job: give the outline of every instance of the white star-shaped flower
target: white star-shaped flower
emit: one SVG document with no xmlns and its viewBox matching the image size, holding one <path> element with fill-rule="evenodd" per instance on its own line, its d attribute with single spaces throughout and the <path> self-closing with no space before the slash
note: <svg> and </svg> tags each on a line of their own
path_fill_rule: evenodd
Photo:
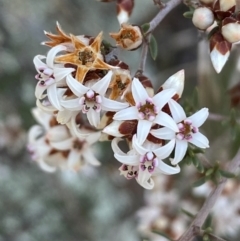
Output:
<svg viewBox="0 0 240 241">
<path fill-rule="evenodd" d="M 138 79 L 134 77 L 132 84 L 132 92 L 134 100 L 136 105 L 127 108 L 116 113 L 113 118 L 115 120 L 134 120 L 134 119 L 138 120 L 137 131 L 137 135 L 138 141 L 142 144 L 146 139 L 153 124 L 157 124 L 168 127 L 176 132 L 178 130 L 177 126 L 173 119 L 167 114 L 161 110 L 164 105 L 176 94 L 175 90 L 169 89 L 163 90 L 157 94 L 153 97 L 150 97 L 145 89 Z"/>
<path fill-rule="evenodd" d="M 180 167 L 176 166 L 174 167 L 166 164 L 161 160 L 168 157 L 174 147 L 175 142 L 176 141 L 172 140 L 165 145 L 159 147 L 159 145 L 153 143 L 146 140 L 142 146 L 134 134 L 132 144 L 133 149 L 126 153 L 124 153 L 118 146 L 118 142 L 122 139 L 118 138 L 113 139 L 112 144 L 112 148 L 114 152 L 114 156 L 117 160 L 123 164 L 132 167 L 136 168 L 130 168 L 136 170 L 138 169 L 136 177 L 137 182 L 142 186 L 147 189 L 152 189 L 154 185 L 153 181 L 150 176 L 161 173 L 169 175 L 171 174 L 175 174 L 180 172 Z"/>
<path fill-rule="evenodd" d="M 174 131 L 166 127 L 160 128 L 156 130 L 151 130 L 151 134 L 156 137 L 165 140 L 175 140 L 176 145 L 175 148 L 175 154 L 173 159 L 171 163 L 174 165 L 178 163 L 182 160 L 186 153 L 188 146 L 188 142 L 189 142 L 200 148 L 205 148 L 209 147 L 209 141 L 204 135 L 199 132 L 198 128 L 204 123 L 208 116 L 208 108 L 203 108 L 199 111 L 189 117 L 187 117 L 182 107 L 175 101 L 171 99 L 168 103 L 169 105 L 172 116 L 178 127 L 178 131 Z"/>
<path fill-rule="evenodd" d="M 105 97 L 105 95 L 110 83 L 112 75 L 112 71 L 109 71 L 102 79 L 98 81 L 91 85 L 85 86 L 80 83 L 69 74 L 66 79 L 68 85 L 71 90 L 77 97 L 73 99 L 67 100 L 62 100 L 61 105 L 67 109 L 74 111 L 78 110 L 82 110 L 82 113 L 86 114 L 90 124 L 96 127 L 100 124 L 100 110 L 111 111 L 118 111 L 128 107 L 129 104 L 111 100 Z"/>
<path fill-rule="evenodd" d="M 54 59 L 57 54 L 58 53 L 67 49 L 65 46 L 59 45 L 55 47 L 54 47 L 48 52 L 47 57 L 46 57 L 42 55 L 37 55 L 33 60 L 36 69 L 38 73 L 35 77 L 38 81 L 35 91 L 35 95 L 37 99 L 41 99 L 45 97 L 43 94 L 47 89 L 47 96 L 50 102 L 53 106 L 59 110 L 63 109 L 60 104 L 58 97 L 57 91 L 57 87 L 62 85 L 61 84 L 65 82 L 65 77 L 70 74 L 76 69 L 72 68 L 66 68 L 61 64 L 54 64 Z M 46 63 L 45 63 L 41 60 L 46 59 Z"/>
</svg>

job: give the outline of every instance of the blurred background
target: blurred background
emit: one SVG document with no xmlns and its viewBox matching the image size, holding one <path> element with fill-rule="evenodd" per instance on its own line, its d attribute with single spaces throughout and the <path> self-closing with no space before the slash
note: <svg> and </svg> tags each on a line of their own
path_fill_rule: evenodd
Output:
<svg viewBox="0 0 240 241">
<path fill-rule="evenodd" d="M 115 13 L 115 3 L 103 3 L 92 0 L 43 0 L 39 1 L 31 0 L 0 0 L 0 218 L 0 241 L 38 241 L 42 240 L 75 241 L 139 241 L 143 239 L 137 228 L 139 219 L 136 215 L 137 210 L 145 204 L 144 191 L 135 181 L 126 181 L 118 172 L 119 165 L 113 157 L 109 143 L 103 143 L 100 147 L 96 147 L 102 166 L 96 169 L 86 169 L 79 173 L 61 172 L 50 174 L 44 172 L 32 162 L 25 148 L 28 128 L 35 123 L 30 111 L 35 105 L 34 89 L 37 82 L 34 77 L 36 73 L 32 60 L 36 54 L 47 54 L 48 48 L 39 44 L 46 39 L 43 30 L 55 33 L 56 20 L 60 23 L 66 33 L 81 34 L 96 36 L 103 29 L 105 39 L 111 41 L 108 32 L 117 32 L 119 27 Z M 159 55 L 154 62 L 149 55 L 145 74 L 150 77 L 156 89 L 170 76 L 184 67 L 186 75 L 185 90 L 182 99 L 188 99 L 181 102 L 191 109 L 193 105 L 193 89 L 198 85 L 198 107 L 208 106 L 212 112 L 229 115 L 230 111 L 230 96 L 227 89 L 239 82 L 239 72 L 235 71 L 235 62 L 238 49 L 234 52 L 221 75 L 215 74 L 211 65 L 208 54 L 208 47 L 204 36 L 194 28 L 190 20 L 183 17 L 183 13 L 188 10 L 186 6 L 182 5 L 171 12 L 155 31 L 153 35 L 157 38 Z M 203 129 L 215 149 L 208 150 L 207 155 L 220 161 L 228 160 L 236 149 L 232 150 L 232 132 L 227 130 L 219 123 L 208 122 Z M 135 7 L 129 23 L 141 25 L 151 20 L 159 10 L 152 0 L 135 0 Z M 137 71 L 141 49 L 134 52 L 119 52 L 119 57 L 130 66 L 132 75 Z M 219 149 L 219 145 L 225 145 L 225 149 Z M 182 183 L 188 181 L 181 177 Z"/>
</svg>

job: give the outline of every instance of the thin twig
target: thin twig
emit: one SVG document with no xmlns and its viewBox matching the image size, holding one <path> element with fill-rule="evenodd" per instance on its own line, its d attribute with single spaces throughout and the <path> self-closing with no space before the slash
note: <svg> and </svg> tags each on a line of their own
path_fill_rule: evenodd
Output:
<svg viewBox="0 0 240 241">
<path fill-rule="evenodd" d="M 227 180 L 227 178 L 222 178 L 219 183 L 214 190 L 213 190 L 205 201 L 202 207 L 198 213 L 188 229 L 186 231 L 178 240 L 179 241 L 190 241 L 196 236 L 195 227 L 202 227 L 202 226 L 219 196 L 220 196 L 225 184 Z M 234 172 L 240 164 L 240 150 L 239 150 L 233 159 L 229 164 L 227 170 L 229 172 Z"/>
<path fill-rule="evenodd" d="M 153 18 L 149 24 L 150 24 L 150 27 L 146 34 L 148 34 L 152 32 L 159 24 L 165 17 L 170 11 L 182 2 L 182 0 L 172 0 L 168 2 L 163 9 L 161 9 L 157 15 Z"/>
<path fill-rule="evenodd" d="M 197 156 L 203 165 L 208 168 L 212 168 L 213 166 L 210 162 L 206 157 L 206 156 L 201 153 L 200 153 L 198 154 L 197 155 Z"/>
<path fill-rule="evenodd" d="M 152 35 L 149 35 L 145 37 L 143 42 L 142 51 L 140 59 L 141 59 L 138 70 L 137 71 L 135 75 L 136 77 L 139 73 L 140 75 L 144 72 L 145 68 L 146 62 L 148 51 L 150 36 Z"/>
<path fill-rule="evenodd" d="M 148 47 L 151 33 L 160 23 L 169 12 L 175 7 L 183 1 L 181 0 L 171 0 L 161 8 L 158 14 L 151 20 L 149 24 L 150 26 L 145 36 L 142 48 L 141 61 L 138 69 L 136 73 L 137 76 L 137 74 L 141 74 L 143 73 L 145 68 L 147 55 L 148 51 Z"/>
<path fill-rule="evenodd" d="M 222 115 L 213 113 L 209 113 L 208 120 L 217 121 L 222 121 L 230 119 L 229 118 L 229 117 Z M 236 119 L 236 121 L 239 125 L 240 124 L 240 120 L 238 119 Z"/>
</svg>

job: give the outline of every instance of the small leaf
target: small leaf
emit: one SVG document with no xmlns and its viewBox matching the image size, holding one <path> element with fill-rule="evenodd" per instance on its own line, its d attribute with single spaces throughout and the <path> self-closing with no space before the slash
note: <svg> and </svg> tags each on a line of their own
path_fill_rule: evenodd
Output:
<svg viewBox="0 0 240 241">
<path fill-rule="evenodd" d="M 205 174 L 205 176 L 209 176 L 216 170 L 213 168 L 211 168 L 207 170 Z"/>
<path fill-rule="evenodd" d="M 188 211 L 182 208 L 181 207 L 181 211 L 189 217 L 193 218 L 196 216 L 194 215 Z"/>
<path fill-rule="evenodd" d="M 193 16 L 193 12 L 192 11 L 188 11 L 184 13 L 183 12 L 183 16 L 186 18 L 192 18 Z"/>
<path fill-rule="evenodd" d="M 196 166 L 197 170 L 201 173 L 204 173 L 205 170 L 204 167 L 200 161 L 199 162 L 199 163 L 197 167 Z"/>
<path fill-rule="evenodd" d="M 193 187 L 197 187 L 202 185 L 206 182 L 206 178 L 204 177 L 203 177 L 199 179 L 192 184 Z"/>
<path fill-rule="evenodd" d="M 158 47 L 157 42 L 154 36 L 152 35 L 151 34 L 149 46 L 151 57 L 154 59 L 152 60 L 156 60 L 158 52 Z"/>
<path fill-rule="evenodd" d="M 144 23 L 146 24 L 141 25 L 141 30 L 142 28 L 143 33 L 147 33 L 148 29 L 149 31 L 150 25 L 149 23 Z"/>
<path fill-rule="evenodd" d="M 199 161 L 195 156 L 192 158 L 192 162 L 195 167 L 198 167 L 199 165 Z"/>
<path fill-rule="evenodd" d="M 237 176 L 235 174 L 224 170 L 219 170 L 219 172 L 221 175 L 222 176 L 228 178 L 234 178 Z"/>
<path fill-rule="evenodd" d="M 202 227 L 203 230 L 207 233 L 211 233 L 212 231 L 211 225 L 212 223 L 213 216 L 210 214 L 209 214 Z"/>
</svg>

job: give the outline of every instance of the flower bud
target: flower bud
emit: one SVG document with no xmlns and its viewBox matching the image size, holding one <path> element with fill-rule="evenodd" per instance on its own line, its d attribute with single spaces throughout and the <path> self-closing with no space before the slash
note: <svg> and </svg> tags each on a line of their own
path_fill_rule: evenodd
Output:
<svg viewBox="0 0 240 241">
<path fill-rule="evenodd" d="M 134 0 L 118 0 L 117 3 L 117 16 L 120 26 L 123 22 L 124 23 L 128 22 L 128 20 L 132 12 L 134 5 Z"/>
<path fill-rule="evenodd" d="M 173 75 L 168 78 L 161 87 L 163 90 L 168 89 L 174 89 L 176 92 L 178 96 L 178 98 L 180 98 L 182 94 L 184 88 L 184 84 L 185 74 L 183 69 Z"/>
<path fill-rule="evenodd" d="M 222 27 L 222 31 L 221 31 L 223 36 L 229 43 L 233 43 L 238 42 L 240 41 L 240 24 L 237 22 L 233 23 L 229 23 L 225 25 Z"/>
<path fill-rule="evenodd" d="M 236 5 L 236 4 L 235 0 L 219 0 L 220 8 L 221 11 L 227 11 L 229 10 Z"/>
<path fill-rule="evenodd" d="M 122 48 L 126 50 L 133 50 L 138 48 L 142 44 L 143 38 L 140 28 L 138 26 L 134 26 L 124 23 L 123 23 L 119 32 L 117 33 L 110 33 L 110 36 L 116 40 L 116 44 Z"/>
<path fill-rule="evenodd" d="M 205 7 L 199 7 L 201 8 L 197 8 L 194 12 L 192 20 L 193 23 L 198 29 L 205 30 L 213 24 L 214 20 L 214 15 L 212 11 L 209 8 Z"/>
</svg>

